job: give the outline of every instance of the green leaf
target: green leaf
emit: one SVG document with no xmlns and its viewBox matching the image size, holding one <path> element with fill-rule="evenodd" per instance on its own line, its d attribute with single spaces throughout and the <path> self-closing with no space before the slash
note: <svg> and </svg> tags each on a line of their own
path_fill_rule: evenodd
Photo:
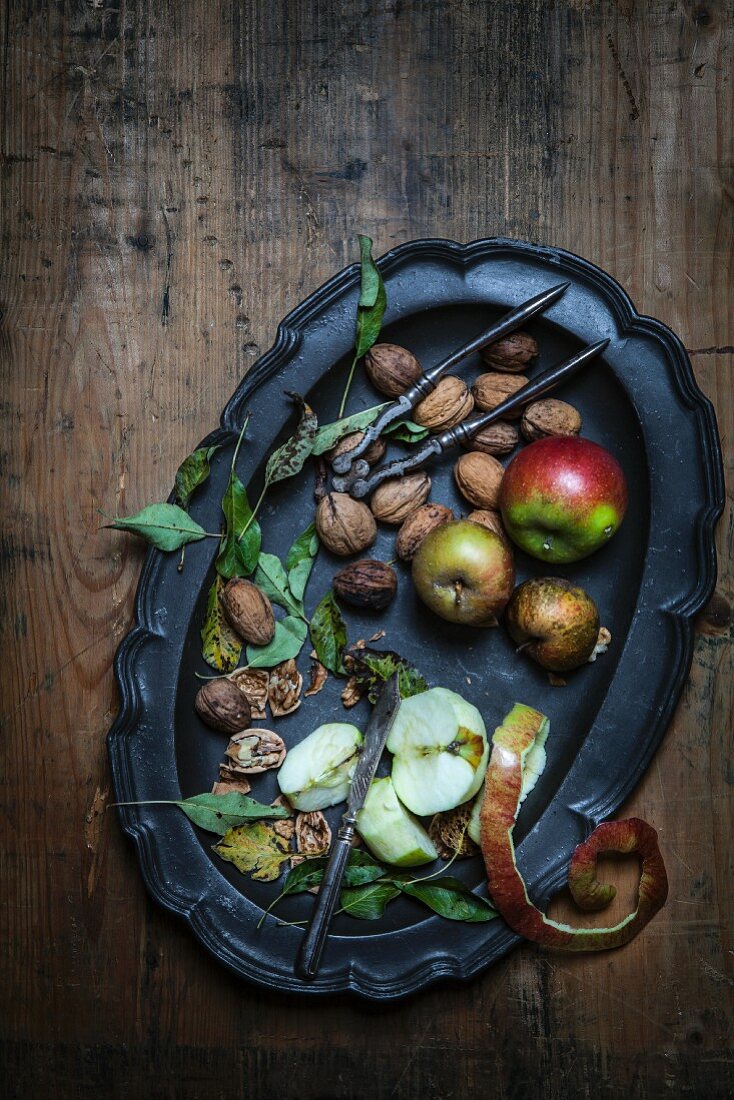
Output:
<svg viewBox="0 0 734 1100">
<path fill-rule="evenodd" d="M 327 857 L 308 858 L 295 866 L 288 874 L 282 891 L 283 895 L 304 892 L 320 884 L 328 861 Z M 385 874 L 385 868 L 374 860 L 368 852 L 356 848 L 350 854 L 343 881 L 346 887 L 358 886 L 378 879 Z"/>
<path fill-rule="evenodd" d="M 488 901 L 472 893 L 464 883 L 450 875 L 445 877 L 405 882 L 395 879 L 395 885 L 401 891 L 419 900 L 433 911 L 450 920 L 474 923 L 493 920 L 498 914 Z"/>
<path fill-rule="evenodd" d="M 249 576 L 253 571 L 257 563 L 261 544 L 261 530 L 256 520 L 252 520 L 243 537 L 239 538 L 252 516 L 252 512 L 245 487 L 232 468 L 227 488 L 222 501 L 222 509 L 225 519 L 225 529 L 221 540 L 219 553 L 215 563 L 218 573 L 227 579 L 237 576 Z"/>
<path fill-rule="evenodd" d="M 399 688 L 402 699 L 425 692 L 429 688 L 426 680 L 408 661 L 393 651 L 384 651 L 368 648 L 350 650 L 344 657 L 344 662 L 347 673 L 356 678 L 359 685 L 366 691 L 371 702 L 376 702 L 380 685 L 385 682 L 397 671 L 399 678 Z"/>
<path fill-rule="evenodd" d="M 294 600 L 290 593 L 287 575 L 278 557 L 267 553 L 260 553 L 253 581 L 269 599 L 285 609 L 298 615 L 302 615 L 303 608 L 299 601 Z"/>
<path fill-rule="evenodd" d="M 302 603 L 307 583 L 310 576 L 319 547 L 319 541 L 316 531 L 315 524 L 311 523 L 306 529 L 295 541 L 289 550 L 286 558 L 285 565 L 288 572 L 288 586 L 294 599 Z"/>
<path fill-rule="evenodd" d="M 300 472 L 307 458 L 311 455 L 318 427 L 318 420 L 315 413 L 299 394 L 289 393 L 290 397 L 301 406 L 301 417 L 295 433 L 287 441 L 274 451 L 268 460 L 265 472 L 265 488 L 277 482 L 293 476 Z"/>
<path fill-rule="evenodd" d="M 415 443 L 424 439 L 429 433 L 429 429 L 419 425 L 410 420 L 402 420 L 386 428 L 384 434 L 394 439 L 408 443 Z"/>
<path fill-rule="evenodd" d="M 345 625 L 332 591 L 329 590 L 317 606 L 312 616 L 310 626 L 311 639 L 319 661 L 332 672 L 339 675 L 346 672 L 343 660 L 343 652 L 347 644 L 347 634 Z"/>
<path fill-rule="evenodd" d="M 194 824 L 207 831 L 222 835 L 232 828 L 256 819 L 275 818 L 286 818 L 290 816 L 289 811 L 282 807 L 264 805 L 250 797 L 234 791 L 222 796 L 206 793 L 190 797 L 184 800 L 152 800 L 116 803 L 112 805 L 174 805 L 180 808 Z"/>
<path fill-rule="evenodd" d="M 207 532 L 180 507 L 166 503 L 150 504 L 132 517 L 115 517 L 106 527 L 130 532 L 144 538 L 155 547 L 164 551 L 174 551 L 191 542 L 206 538 Z"/>
<path fill-rule="evenodd" d="M 361 430 L 372 424 L 389 403 L 383 403 L 325 425 L 319 428 L 315 440 L 312 453 L 317 456 L 322 454 L 331 449 L 340 439 L 354 431 Z"/>
<path fill-rule="evenodd" d="M 361 919 L 372 920 L 379 919 L 383 914 L 388 903 L 401 893 L 397 886 L 389 882 L 374 882 L 352 888 L 343 888 L 340 895 L 340 911 L 347 912 L 350 916 Z"/>
<path fill-rule="evenodd" d="M 210 460 L 220 445 L 214 445 L 206 448 L 198 448 L 187 457 L 180 465 L 176 473 L 174 491 L 177 504 L 184 509 L 188 508 L 191 497 L 196 488 L 206 481 L 210 473 Z"/>
<path fill-rule="evenodd" d="M 247 663 L 250 668 L 270 668 L 286 660 L 297 657 L 305 641 L 308 629 L 307 623 L 300 618 L 288 615 L 282 620 L 276 621 L 273 639 L 265 646 L 247 646 Z"/>
<path fill-rule="evenodd" d="M 209 591 L 205 621 L 200 633 L 202 641 L 202 655 L 207 664 L 221 672 L 230 672 L 237 666 L 243 643 L 224 618 L 219 597 L 224 588 L 224 582 L 218 574 Z"/>
<path fill-rule="evenodd" d="M 213 846 L 213 850 L 225 860 L 231 862 L 243 873 L 252 873 L 253 879 L 260 881 L 273 881 L 279 876 L 282 864 L 291 858 L 289 839 L 280 836 L 271 826 L 264 822 L 257 822 L 253 824 L 246 824 L 229 830 L 218 844 Z"/>
<path fill-rule="evenodd" d="M 373 242 L 368 236 L 359 235 L 361 262 L 361 276 L 360 295 L 357 313 L 355 343 L 356 357 L 359 358 L 365 354 L 378 338 L 387 303 L 386 292 L 382 278 L 373 260 L 371 252 Z"/>
</svg>

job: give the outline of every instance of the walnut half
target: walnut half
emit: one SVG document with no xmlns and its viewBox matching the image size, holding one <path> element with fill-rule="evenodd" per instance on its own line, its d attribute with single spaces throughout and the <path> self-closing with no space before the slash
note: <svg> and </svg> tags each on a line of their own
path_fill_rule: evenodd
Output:
<svg viewBox="0 0 734 1100">
<path fill-rule="evenodd" d="M 250 728 L 232 737 L 226 751 L 226 756 L 231 763 L 222 767 L 239 774 L 256 774 L 280 766 L 285 758 L 286 748 L 282 738 L 271 730 Z"/>
</svg>

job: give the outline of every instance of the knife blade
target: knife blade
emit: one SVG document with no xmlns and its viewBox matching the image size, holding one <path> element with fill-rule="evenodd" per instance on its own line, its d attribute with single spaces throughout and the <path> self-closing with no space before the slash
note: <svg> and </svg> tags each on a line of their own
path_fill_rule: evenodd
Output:
<svg viewBox="0 0 734 1100">
<path fill-rule="evenodd" d="M 352 778 L 345 812 L 324 873 L 315 908 L 299 951 L 295 968 L 297 975 L 305 979 L 312 979 L 317 973 L 351 849 L 358 811 L 362 808 L 370 785 L 374 776 L 400 704 L 399 679 L 396 672 L 384 685 L 376 702 L 365 731 L 363 748 Z"/>
</svg>

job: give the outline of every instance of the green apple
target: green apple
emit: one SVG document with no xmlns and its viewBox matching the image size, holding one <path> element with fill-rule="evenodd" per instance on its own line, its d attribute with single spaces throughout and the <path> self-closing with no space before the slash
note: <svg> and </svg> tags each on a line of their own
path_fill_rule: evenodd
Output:
<svg viewBox="0 0 734 1100">
<path fill-rule="evenodd" d="M 396 795 L 392 779 L 388 777 L 373 780 L 363 805 L 357 816 L 357 829 L 370 851 L 376 858 L 393 865 L 411 867 L 429 863 L 436 859 L 438 854 L 426 830 L 401 803 Z"/>
<path fill-rule="evenodd" d="M 355 726 L 347 723 L 328 723 L 319 727 L 288 751 L 277 776 L 280 791 L 296 809 L 306 812 L 320 810 L 344 801 L 348 793 L 352 774 L 358 758 L 362 743 L 362 734 Z"/>
<path fill-rule="evenodd" d="M 393 755 L 392 779 L 398 797 L 407 808 L 421 817 L 451 809 L 470 799 L 477 791 L 485 774 L 489 750 L 484 723 L 478 709 L 452 691 L 442 688 L 434 688 L 402 701 L 387 741 L 387 748 Z"/>
<path fill-rule="evenodd" d="M 509 544 L 493 531 L 468 520 L 458 520 L 443 524 L 429 533 L 420 544 L 413 559 L 412 576 L 418 594 L 423 602 L 439 616 L 451 622 L 475 626 L 496 626 L 497 616 L 508 602 L 514 582 L 514 562 Z"/>
</svg>

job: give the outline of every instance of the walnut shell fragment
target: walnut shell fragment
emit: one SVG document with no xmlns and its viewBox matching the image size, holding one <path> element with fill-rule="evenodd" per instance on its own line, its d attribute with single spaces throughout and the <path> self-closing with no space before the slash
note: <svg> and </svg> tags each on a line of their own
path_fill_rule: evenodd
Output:
<svg viewBox="0 0 734 1100">
<path fill-rule="evenodd" d="M 472 391 L 477 407 L 483 411 L 489 411 L 494 409 L 528 383 L 528 377 L 519 374 L 515 375 L 504 374 L 497 372 L 489 372 L 479 376 L 475 381 L 472 387 Z M 518 419 L 522 413 L 519 409 L 514 412 L 506 414 L 510 419 Z"/>
<path fill-rule="evenodd" d="M 525 408 L 521 422 L 521 430 L 524 437 L 530 442 L 549 436 L 563 436 L 578 435 L 582 427 L 582 417 L 576 408 L 567 402 L 552 398 L 548 398 L 533 402 Z"/>
<path fill-rule="evenodd" d="M 480 350 L 480 355 L 483 361 L 493 370 L 512 372 L 521 371 L 539 352 L 538 342 L 528 333 L 523 331 L 518 331 L 499 340 Z"/>
<path fill-rule="evenodd" d="M 601 625 L 596 644 L 588 660 L 591 663 L 595 662 L 598 656 L 603 654 L 607 651 L 608 647 L 611 643 L 612 637 L 611 632 L 605 627 Z"/>
<path fill-rule="evenodd" d="M 272 731 L 258 728 L 251 728 L 235 735 L 230 741 L 225 754 L 231 764 L 223 766 L 237 774 L 258 774 L 267 770 L 280 767 L 286 755 L 286 747 L 281 737 Z"/>
<path fill-rule="evenodd" d="M 301 703 L 301 692 L 303 684 L 303 678 L 296 666 L 295 658 L 281 663 L 273 668 L 270 673 L 268 688 L 268 698 L 273 717 L 284 716 L 297 710 Z"/>
<path fill-rule="evenodd" d="M 292 865 L 296 865 L 304 859 L 326 855 L 330 849 L 332 838 L 331 829 L 324 814 L 320 811 L 298 812 L 295 821 L 295 833 L 297 854 L 292 860 Z"/>
<path fill-rule="evenodd" d="M 373 516 L 382 522 L 393 524 L 401 524 L 409 514 L 425 502 L 431 490 L 431 478 L 423 471 L 416 473 L 388 479 L 378 486 L 371 498 L 370 505 Z"/>
<path fill-rule="evenodd" d="M 432 392 L 417 404 L 413 412 L 413 420 L 418 424 L 433 431 L 444 430 L 456 425 L 470 414 L 474 406 L 474 399 L 463 380 L 454 376 L 448 375 L 441 378 Z"/>
<path fill-rule="evenodd" d="M 295 833 L 295 820 L 292 816 L 288 819 L 274 819 L 272 823 L 272 828 L 277 834 L 290 842 Z M 279 795 L 269 804 L 273 807 L 283 808 L 293 815 L 293 808 L 289 802 L 283 795 Z"/>
<path fill-rule="evenodd" d="M 233 793 L 239 793 L 245 795 L 249 794 L 251 790 L 251 785 L 247 779 L 243 777 L 234 777 L 229 773 L 227 773 L 227 779 L 221 778 L 213 784 L 211 793 L 218 796 L 224 796 Z"/>
<path fill-rule="evenodd" d="M 317 506 L 315 522 L 319 538 L 331 552 L 340 556 L 347 556 L 364 551 L 375 541 L 377 528 L 374 516 L 365 503 L 354 499 L 345 493 L 331 492 L 324 497 Z"/>
<path fill-rule="evenodd" d="M 429 835 L 437 850 L 440 858 L 447 860 L 454 857 L 465 858 L 473 855 L 478 851 L 478 847 L 469 835 L 467 830 L 473 807 L 473 802 L 469 801 L 451 810 L 435 814 L 428 829 Z"/>
<path fill-rule="evenodd" d="M 322 690 L 326 683 L 328 678 L 328 670 L 318 659 L 314 652 L 311 655 L 311 681 L 304 695 L 308 697 L 318 694 Z"/>
<path fill-rule="evenodd" d="M 446 506 L 438 503 L 428 502 L 410 513 L 401 526 L 396 539 L 396 551 L 399 558 L 404 561 L 411 561 L 423 539 L 434 529 L 444 523 L 454 519 L 454 512 Z"/>
<path fill-rule="evenodd" d="M 468 452 L 460 457 L 454 466 L 454 478 L 460 492 L 475 508 L 497 510 L 500 486 L 504 475 L 504 467 L 497 459 L 482 452 Z"/>
<path fill-rule="evenodd" d="M 275 620 L 272 606 L 269 599 L 253 582 L 241 577 L 234 577 L 228 581 L 219 598 L 225 618 L 240 637 L 250 644 L 257 645 L 266 645 L 272 640 L 275 630 Z"/>
<path fill-rule="evenodd" d="M 396 398 L 409 389 L 421 377 L 422 371 L 421 365 L 413 354 L 401 346 L 385 343 L 377 343 L 367 353 L 364 360 L 366 373 L 377 390 L 389 397 Z"/>
<path fill-rule="evenodd" d="M 251 708 L 248 700 L 228 678 L 215 678 L 204 683 L 197 693 L 194 702 L 196 712 L 204 723 L 213 729 L 230 734 L 248 728 L 251 721 Z"/>
<path fill-rule="evenodd" d="M 240 668 L 230 674 L 228 678 L 248 700 L 251 710 L 251 719 L 261 720 L 265 718 L 268 695 L 269 673 L 264 669 L 258 669 Z"/>
<path fill-rule="evenodd" d="M 467 450 L 478 451 L 495 456 L 509 454 L 517 445 L 519 441 L 519 434 L 517 428 L 512 424 L 506 421 L 499 420 L 494 423 L 482 429 L 473 436 L 466 444 Z"/>
<path fill-rule="evenodd" d="M 351 676 L 348 680 L 344 688 L 341 693 L 341 700 L 345 709 L 350 709 L 359 702 L 367 689 L 363 682 L 357 676 Z"/>
</svg>

